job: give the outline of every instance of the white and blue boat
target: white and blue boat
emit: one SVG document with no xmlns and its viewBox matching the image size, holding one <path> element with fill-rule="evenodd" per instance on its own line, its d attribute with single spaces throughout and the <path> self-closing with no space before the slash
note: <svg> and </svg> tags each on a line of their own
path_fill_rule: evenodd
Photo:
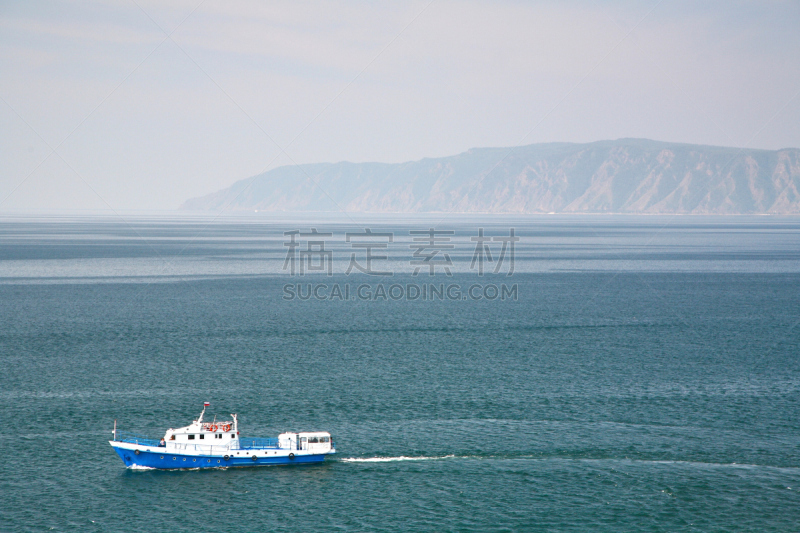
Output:
<svg viewBox="0 0 800 533">
<path fill-rule="evenodd" d="M 124 432 L 117 430 L 115 421 L 113 439 L 110 443 L 128 468 L 175 469 L 216 468 L 256 466 L 306 464 L 323 462 L 326 455 L 335 453 L 335 445 L 329 432 L 289 432 L 280 434 L 277 438 L 240 438 L 237 414 L 231 414 L 232 420 L 204 422 L 203 417 L 210 403 L 206 402 L 200 416 L 189 425 L 175 429 L 170 428 L 160 440 Z"/>
</svg>

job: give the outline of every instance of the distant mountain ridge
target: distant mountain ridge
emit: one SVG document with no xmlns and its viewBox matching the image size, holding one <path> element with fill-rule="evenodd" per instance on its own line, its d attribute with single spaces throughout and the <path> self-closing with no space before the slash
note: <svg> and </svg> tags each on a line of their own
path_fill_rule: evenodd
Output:
<svg viewBox="0 0 800 533">
<path fill-rule="evenodd" d="M 622 139 L 581 144 L 565 143 L 536 144 L 512 148 L 477 148 L 458 155 L 396 164 L 340 162 L 279 167 L 249 179 L 239 180 L 227 189 L 186 201 L 180 208 L 189 210 L 332 211 L 398 213 L 402 212 L 545 213 L 740 214 L 800 214 L 800 149 L 758 150 L 671 143 L 639 139 Z"/>
</svg>

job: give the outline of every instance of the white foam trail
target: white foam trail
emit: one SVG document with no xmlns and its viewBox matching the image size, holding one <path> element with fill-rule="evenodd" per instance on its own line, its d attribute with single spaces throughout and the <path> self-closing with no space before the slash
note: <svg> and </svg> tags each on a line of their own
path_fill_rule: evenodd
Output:
<svg viewBox="0 0 800 533">
<path fill-rule="evenodd" d="M 144 466 L 140 465 L 133 465 L 127 468 L 134 470 L 143 470 L 141 471 L 148 470 L 155 470 L 155 468 L 151 467 Z"/>
<path fill-rule="evenodd" d="M 339 461 L 346 462 L 357 462 L 367 463 L 386 462 L 409 461 L 415 461 L 436 460 L 456 457 L 453 455 L 447 455 L 445 456 L 426 456 L 410 457 L 406 456 L 390 457 L 355 458 L 344 458 Z"/>
</svg>

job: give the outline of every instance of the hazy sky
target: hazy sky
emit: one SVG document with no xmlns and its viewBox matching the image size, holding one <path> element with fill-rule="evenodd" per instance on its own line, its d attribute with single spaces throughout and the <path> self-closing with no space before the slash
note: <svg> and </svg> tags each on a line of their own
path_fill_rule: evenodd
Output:
<svg viewBox="0 0 800 533">
<path fill-rule="evenodd" d="M 226 187 L 235 181 L 286 164 L 344 160 L 396 162 L 458 153 L 473 147 L 515 145 L 555 141 L 583 142 L 624 137 L 769 149 L 800 146 L 800 1 L 712 2 L 649 1 L 610 2 L 297 2 L 152 1 L 0 2 L 0 211 L 39 209 L 172 209 L 188 198 Z"/>
</svg>

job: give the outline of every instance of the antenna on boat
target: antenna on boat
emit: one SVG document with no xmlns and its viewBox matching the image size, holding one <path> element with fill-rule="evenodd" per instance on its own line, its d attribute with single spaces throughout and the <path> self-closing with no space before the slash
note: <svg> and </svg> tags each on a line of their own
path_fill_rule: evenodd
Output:
<svg viewBox="0 0 800 533">
<path fill-rule="evenodd" d="M 116 440 L 116 431 L 117 421 L 115 418 L 114 422 L 113 439 L 115 442 Z"/>
</svg>

